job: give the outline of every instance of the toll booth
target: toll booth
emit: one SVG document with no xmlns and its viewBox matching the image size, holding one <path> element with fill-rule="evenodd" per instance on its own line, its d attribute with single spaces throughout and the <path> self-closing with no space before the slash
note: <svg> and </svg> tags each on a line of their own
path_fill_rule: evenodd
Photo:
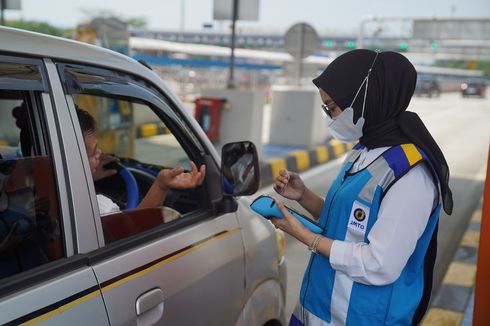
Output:
<svg viewBox="0 0 490 326">
<path fill-rule="evenodd" d="M 195 100 L 195 117 L 197 121 L 207 135 L 211 142 L 215 143 L 219 142 L 220 135 L 221 121 L 222 110 L 226 108 L 227 104 L 227 100 L 222 98 L 211 98 L 203 97 Z"/>
</svg>

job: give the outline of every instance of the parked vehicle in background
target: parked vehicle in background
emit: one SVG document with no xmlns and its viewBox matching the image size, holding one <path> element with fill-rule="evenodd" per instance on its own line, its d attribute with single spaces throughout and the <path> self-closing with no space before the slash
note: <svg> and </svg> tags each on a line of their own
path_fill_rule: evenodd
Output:
<svg viewBox="0 0 490 326">
<path fill-rule="evenodd" d="M 461 84 L 461 92 L 463 97 L 474 96 L 485 98 L 486 94 L 486 90 L 487 84 L 486 80 L 482 78 L 470 78 L 465 81 L 465 82 Z"/>
<path fill-rule="evenodd" d="M 439 83 L 435 76 L 426 74 L 421 74 L 417 76 L 417 81 L 415 91 L 415 95 L 422 96 L 424 95 L 430 97 L 434 96 L 439 97 L 441 92 L 440 88 Z"/>
<path fill-rule="evenodd" d="M 257 190 L 259 179 L 258 157 L 254 145 L 248 140 L 224 145 L 221 158 L 194 118 L 188 114 L 176 96 L 152 70 L 127 56 L 99 47 L 60 38 L 8 28 L 0 28 L 0 325 L 40 324 L 55 325 L 276 325 L 284 323 L 286 276 L 284 256 L 284 235 L 250 209 L 249 196 Z M 170 189 L 162 206 L 146 208 L 137 207 L 161 170 L 180 166 L 189 171 L 189 160 L 207 166 L 204 183 L 194 189 Z M 94 183 L 76 107 L 84 108 L 97 122 L 98 148 L 119 158 L 118 173 Z M 100 194 L 110 198 L 120 209 L 101 215 L 97 198 Z M 223 175 L 228 170 L 236 171 L 243 179 Z M 228 187 L 224 189 L 225 176 Z"/>
</svg>

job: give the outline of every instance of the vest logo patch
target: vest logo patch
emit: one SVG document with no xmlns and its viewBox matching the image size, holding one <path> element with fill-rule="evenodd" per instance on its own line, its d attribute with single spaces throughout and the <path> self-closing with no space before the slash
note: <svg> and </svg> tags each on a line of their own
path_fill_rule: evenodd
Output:
<svg viewBox="0 0 490 326">
<path fill-rule="evenodd" d="M 365 219 L 366 215 L 366 213 L 360 208 L 359 208 L 354 211 L 354 217 L 355 217 L 357 221 L 361 222 Z"/>
<path fill-rule="evenodd" d="M 360 233 L 364 234 L 366 232 L 367 224 L 369 216 L 369 207 L 366 206 L 357 201 L 354 201 L 348 223 L 348 228 L 356 233 Z"/>
</svg>

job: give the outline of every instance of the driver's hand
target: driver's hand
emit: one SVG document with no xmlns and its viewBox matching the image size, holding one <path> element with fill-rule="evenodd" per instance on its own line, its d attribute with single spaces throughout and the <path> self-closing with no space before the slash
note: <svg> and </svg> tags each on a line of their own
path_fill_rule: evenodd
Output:
<svg viewBox="0 0 490 326">
<path fill-rule="evenodd" d="M 180 167 L 172 169 L 165 169 L 160 171 L 157 177 L 158 184 L 161 190 L 166 191 L 172 188 L 177 189 L 186 189 L 193 188 L 197 186 L 201 185 L 205 177 L 205 165 L 201 165 L 201 166 L 198 172 L 196 165 L 191 161 L 190 164 L 191 168 L 191 172 L 184 172 L 184 168 Z"/>
<path fill-rule="evenodd" d="M 107 177 L 117 174 L 117 170 L 115 169 L 110 169 L 104 168 L 104 166 L 110 163 L 115 162 L 119 162 L 119 158 L 106 154 L 102 154 L 100 158 L 99 164 L 98 164 L 94 173 L 93 174 L 93 180 L 96 181 L 100 180 Z"/>
</svg>

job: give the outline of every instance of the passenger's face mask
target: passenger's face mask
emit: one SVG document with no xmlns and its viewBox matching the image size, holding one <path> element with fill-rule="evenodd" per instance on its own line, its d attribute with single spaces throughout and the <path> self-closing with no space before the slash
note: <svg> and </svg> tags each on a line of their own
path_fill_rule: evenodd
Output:
<svg viewBox="0 0 490 326">
<path fill-rule="evenodd" d="M 328 128 L 332 136 L 339 141 L 347 143 L 354 142 L 361 138 L 363 134 L 362 132 L 365 121 L 364 116 L 364 112 L 367 94 L 369 78 L 371 72 L 378 55 L 377 51 L 375 58 L 366 76 L 360 86 L 350 106 L 343 110 L 341 114 L 334 118 L 330 118 L 327 114 Z M 363 104 L 361 117 L 358 120 L 354 125 L 354 112 L 353 105 L 357 98 L 364 84 L 366 84 L 365 88 Z"/>
</svg>

